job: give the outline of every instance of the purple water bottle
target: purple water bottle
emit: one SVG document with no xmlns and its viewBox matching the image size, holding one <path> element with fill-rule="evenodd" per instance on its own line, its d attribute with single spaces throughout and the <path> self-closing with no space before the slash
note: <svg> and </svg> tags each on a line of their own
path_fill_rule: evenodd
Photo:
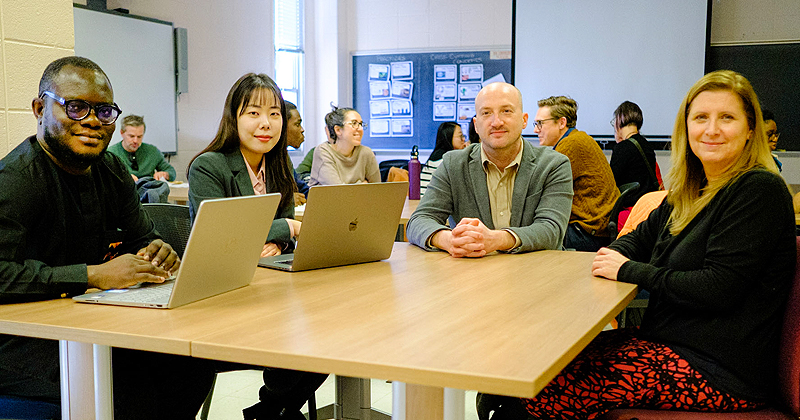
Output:
<svg viewBox="0 0 800 420">
<path fill-rule="evenodd" d="M 411 158 L 408 165 L 409 179 L 409 189 L 408 198 L 411 200 L 420 200 L 420 181 L 421 165 L 418 156 L 419 158 L 418 145 L 413 145 L 411 153 Z"/>
</svg>

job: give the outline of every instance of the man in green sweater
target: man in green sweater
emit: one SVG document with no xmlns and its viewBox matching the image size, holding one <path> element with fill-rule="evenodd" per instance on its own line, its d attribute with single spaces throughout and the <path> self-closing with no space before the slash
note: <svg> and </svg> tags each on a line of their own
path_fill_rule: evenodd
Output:
<svg viewBox="0 0 800 420">
<path fill-rule="evenodd" d="M 539 108 L 534 119 L 535 132 L 538 134 L 540 146 L 552 146 L 554 150 L 563 154 L 570 160 L 573 182 L 573 200 L 569 224 L 564 241 L 565 248 L 581 251 L 596 251 L 610 243 L 608 230 L 609 214 L 620 195 L 609 163 L 596 141 L 586 133 L 576 129 L 578 103 L 573 99 L 563 96 L 554 96 L 538 101 Z"/>
<path fill-rule="evenodd" d="M 120 133 L 122 137 L 122 141 L 109 147 L 108 151 L 120 158 L 127 168 L 133 179 L 137 181 L 139 177 L 150 176 L 157 180 L 168 181 L 175 180 L 176 172 L 172 165 L 168 163 L 157 147 L 141 142 L 146 128 L 143 117 L 135 115 L 129 115 L 123 118 Z"/>
</svg>

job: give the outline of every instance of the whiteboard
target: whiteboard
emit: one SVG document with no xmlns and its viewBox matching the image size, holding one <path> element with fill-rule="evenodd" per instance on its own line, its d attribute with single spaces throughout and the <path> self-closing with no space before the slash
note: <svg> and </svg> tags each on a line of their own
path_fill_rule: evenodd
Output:
<svg viewBox="0 0 800 420">
<path fill-rule="evenodd" d="M 119 14 L 102 12 L 76 7 L 74 11 L 75 55 L 86 57 L 97 63 L 109 77 L 113 88 L 115 101 L 123 111 L 117 124 L 117 128 L 111 144 L 122 140 L 119 132 L 121 119 L 128 114 L 144 115 L 146 130 L 143 141 L 154 145 L 164 153 L 177 152 L 176 103 L 173 27 L 171 23 L 149 21 Z"/>
<path fill-rule="evenodd" d="M 593 1 L 579 0 L 517 0 L 515 4 L 514 63 L 514 83 L 522 91 L 526 110 L 533 117 L 537 109 L 536 101 L 550 96 L 567 95 L 579 102 L 577 128 L 594 136 L 613 136 L 613 129 L 609 123 L 616 108 L 625 100 L 635 101 L 642 109 L 645 121 L 641 131 L 645 136 L 670 136 L 681 100 L 691 86 L 704 74 L 708 1 L 704 0 L 676 0 L 662 1 L 616 0 Z M 523 134 L 535 135 L 531 123 Z"/>
</svg>

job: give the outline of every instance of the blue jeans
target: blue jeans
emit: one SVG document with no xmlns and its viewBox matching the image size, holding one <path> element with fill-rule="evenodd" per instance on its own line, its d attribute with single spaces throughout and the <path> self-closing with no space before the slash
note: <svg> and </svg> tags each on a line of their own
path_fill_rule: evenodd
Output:
<svg viewBox="0 0 800 420">
<path fill-rule="evenodd" d="M 573 249 L 579 251 L 597 252 L 601 247 L 609 246 L 611 240 L 607 237 L 594 236 L 582 229 L 578 223 L 573 223 L 568 225 L 567 232 L 564 241 L 564 247 L 568 249 Z"/>
</svg>

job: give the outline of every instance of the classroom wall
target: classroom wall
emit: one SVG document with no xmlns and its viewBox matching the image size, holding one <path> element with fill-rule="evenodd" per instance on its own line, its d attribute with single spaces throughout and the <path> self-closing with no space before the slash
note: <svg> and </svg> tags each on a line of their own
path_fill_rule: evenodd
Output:
<svg viewBox="0 0 800 420">
<path fill-rule="evenodd" d="M 45 67 L 55 59 L 74 54 L 72 2 L 65 0 L 0 0 L 0 54 L 2 61 L 0 68 L 0 157 L 4 156 L 27 137 L 36 133 L 36 121 L 31 112 L 31 102 L 38 92 L 38 83 Z"/>
<path fill-rule="evenodd" d="M 355 51 L 439 49 L 510 47 L 512 5 L 510 0 L 409 0 L 405 2 L 390 2 L 382 0 L 306 0 L 306 107 L 304 116 L 308 149 L 324 140 L 322 120 L 330 102 L 345 104 L 352 103 L 351 53 Z M 124 7 L 136 14 L 173 22 L 175 26 L 188 28 L 189 41 L 189 91 L 178 100 L 178 154 L 171 159 L 181 179 L 185 179 L 185 170 L 189 160 L 210 141 L 216 130 L 227 91 L 235 80 L 245 72 L 258 71 L 273 75 L 272 1 L 232 0 L 224 2 L 177 0 L 108 0 L 108 8 Z M 764 0 L 760 2 L 745 0 L 713 0 L 711 43 L 735 43 L 800 40 L 797 0 Z M 60 48 L 65 56 L 73 46 L 71 3 L 58 0 L 59 10 L 50 20 L 65 23 L 48 25 L 57 32 L 69 32 L 56 38 L 70 41 L 31 40 L 3 27 L 4 73 L 0 79 L 3 105 L 7 103 L 9 78 L 5 76 L 13 65 L 9 60 L 22 45 L 52 54 Z M 0 155 L 7 153 L 9 141 L 15 146 L 31 130 L 16 122 L 28 111 L 33 92 L 21 95 L 12 107 L 0 108 Z M 18 9 L 25 8 L 30 16 L 52 8 L 53 1 L 0 0 L 3 24 Z M 784 165 L 784 175 L 791 183 L 800 184 L 800 153 L 781 154 Z M 35 86 L 44 66 L 57 56 L 48 54 L 40 63 L 24 62 L 34 76 L 34 82 L 19 83 L 16 75 L 11 81 L 14 86 Z M 669 169 L 668 160 L 659 155 L 659 163 L 664 173 Z M 17 29 L 35 34 L 34 26 L 23 23 Z M 303 154 L 294 152 L 292 157 L 297 164 Z M 6 133 L 14 127 L 24 127 L 11 134 Z M 407 158 L 406 153 L 397 153 L 396 158 Z M 396 157 L 380 155 L 379 160 Z M 52 37 L 52 31 L 41 36 Z"/>
<path fill-rule="evenodd" d="M 248 72 L 264 73 L 274 76 L 273 8 L 272 1 L 238 0 L 215 1 L 165 0 L 109 0 L 107 4 L 108 9 L 125 8 L 132 14 L 173 22 L 174 26 L 186 28 L 188 36 L 189 90 L 178 98 L 177 107 L 178 133 L 178 152 L 170 159 L 177 172 L 179 180 L 185 180 L 188 162 L 211 141 L 218 127 L 227 93 L 233 84 L 239 77 Z M 137 58 L 131 57 L 131 62 L 134 66 Z M 143 141 L 148 141 L 146 134 Z"/>
</svg>

